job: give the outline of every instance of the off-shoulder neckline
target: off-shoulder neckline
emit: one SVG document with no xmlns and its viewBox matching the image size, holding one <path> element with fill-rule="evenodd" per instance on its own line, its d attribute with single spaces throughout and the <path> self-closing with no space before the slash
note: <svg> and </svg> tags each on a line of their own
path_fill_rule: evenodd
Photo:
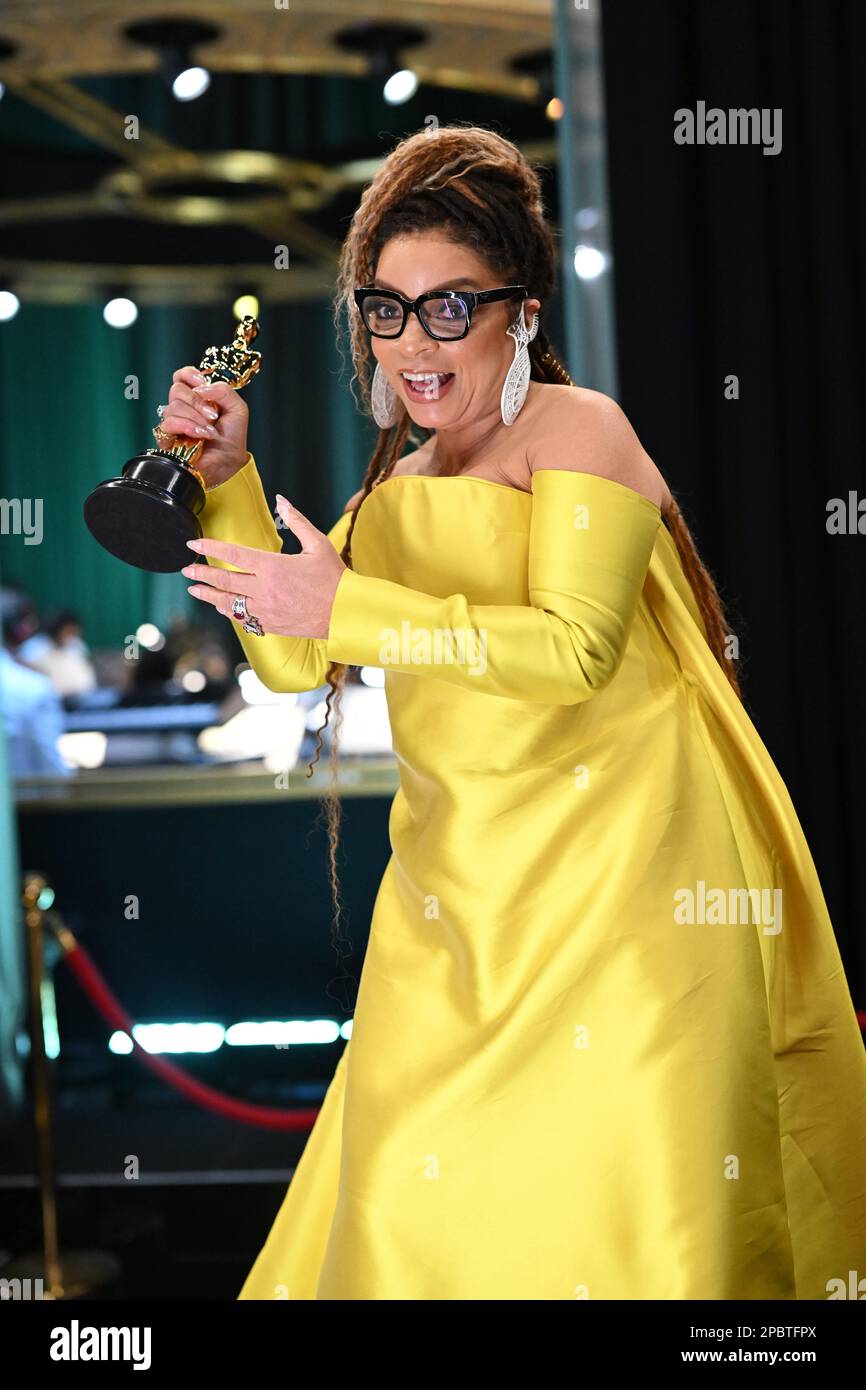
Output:
<svg viewBox="0 0 866 1390">
<path fill-rule="evenodd" d="M 437 483 L 444 482 L 474 482 L 508 491 L 532 501 L 533 493 L 508 484 L 504 484 L 476 475 L 465 474 L 439 475 L 416 473 L 404 473 L 389 476 L 372 489 L 373 494 L 390 483 L 414 479 Z M 603 475 L 582 470 L 542 468 L 533 470 L 532 478 L 548 473 L 559 473 L 574 476 L 595 478 L 627 493 L 638 501 L 647 505 L 662 518 L 662 514 L 660 506 L 635 489 Z"/>
</svg>

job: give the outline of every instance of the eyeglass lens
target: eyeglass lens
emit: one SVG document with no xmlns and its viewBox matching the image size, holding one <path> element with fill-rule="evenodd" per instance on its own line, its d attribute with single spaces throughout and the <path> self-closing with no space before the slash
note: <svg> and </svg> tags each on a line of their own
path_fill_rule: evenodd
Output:
<svg viewBox="0 0 866 1390">
<path fill-rule="evenodd" d="M 441 338 L 460 337 L 464 332 L 467 320 L 467 308 L 461 299 L 435 298 L 423 302 L 418 311 L 424 323 L 434 335 Z M 391 337 L 400 331 L 404 317 L 402 305 L 397 300 L 370 295 L 364 301 L 364 317 L 368 328 L 375 333 Z"/>
</svg>

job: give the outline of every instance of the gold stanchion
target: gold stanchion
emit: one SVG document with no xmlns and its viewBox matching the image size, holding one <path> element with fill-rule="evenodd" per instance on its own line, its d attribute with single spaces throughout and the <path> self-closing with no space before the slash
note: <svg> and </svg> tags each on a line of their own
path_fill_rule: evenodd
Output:
<svg viewBox="0 0 866 1390">
<path fill-rule="evenodd" d="M 33 1111 L 42 1220 L 43 1248 L 12 1261 L 0 1270 L 0 1298 L 40 1297 L 47 1300 L 74 1299 L 89 1293 L 116 1278 L 120 1269 L 119 1262 L 108 1252 L 89 1250 L 67 1251 L 61 1254 L 59 1243 L 56 1192 L 54 1125 L 50 1068 L 46 1048 L 43 1004 L 45 915 L 53 900 L 53 891 L 44 876 L 30 871 L 25 874 L 22 898 L 27 936 L 27 948 Z M 66 929 L 60 926 L 54 929 L 59 936 Z M 39 1292 L 33 1293 L 34 1284 Z"/>
</svg>

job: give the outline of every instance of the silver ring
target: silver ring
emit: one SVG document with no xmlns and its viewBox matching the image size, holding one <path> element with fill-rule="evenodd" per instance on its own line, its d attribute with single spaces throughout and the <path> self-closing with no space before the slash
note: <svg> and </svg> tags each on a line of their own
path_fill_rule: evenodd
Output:
<svg viewBox="0 0 866 1390">
<path fill-rule="evenodd" d="M 235 620 L 242 622 L 244 631 L 260 636 L 265 635 L 259 620 L 248 612 L 246 604 L 246 596 L 239 596 L 232 601 L 232 614 Z"/>
<path fill-rule="evenodd" d="M 157 406 L 157 413 L 159 418 L 162 419 L 166 409 L 166 407 L 163 403 Z"/>
</svg>

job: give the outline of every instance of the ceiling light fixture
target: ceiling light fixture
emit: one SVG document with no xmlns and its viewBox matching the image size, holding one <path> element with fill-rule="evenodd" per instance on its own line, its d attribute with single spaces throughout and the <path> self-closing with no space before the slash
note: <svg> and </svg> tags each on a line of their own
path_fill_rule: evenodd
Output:
<svg viewBox="0 0 866 1390">
<path fill-rule="evenodd" d="M 401 58 L 402 50 L 428 42 L 427 32 L 417 26 L 365 23 L 342 30 L 334 36 L 334 42 L 345 51 L 360 55 L 366 59 L 369 76 L 382 84 L 383 99 L 390 105 L 403 104 L 416 93 L 419 83 L 417 75 Z"/>
<path fill-rule="evenodd" d="M 157 52 L 161 76 L 178 101 L 189 101 L 201 96 L 210 86 L 210 75 L 206 69 L 193 60 L 193 51 L 221 37 L 224 30 L 217 26 L 199 21 L 161 19 L 136 22 L 126 27 L 123 32 L 131 42 Z"/>
</svg>

